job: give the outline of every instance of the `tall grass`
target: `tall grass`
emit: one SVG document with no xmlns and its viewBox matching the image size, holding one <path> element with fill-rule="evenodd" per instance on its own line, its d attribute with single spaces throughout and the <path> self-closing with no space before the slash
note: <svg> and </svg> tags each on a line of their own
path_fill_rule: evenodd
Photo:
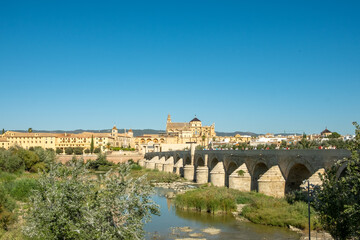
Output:
<svg viewBox="0 0 360 240">
<path fill-rule="evenodd" d="M 187 209 L 194 209 L 198 211 L 204 211 L 213 213 L 218 212 L 230 212 L 236 210 L 236 196 L 232 195 L 230 190 L 226 188 L 206 187 L 200 188 L 195 190 L 189 191 L 183 194 L 178 194 L 175 199 L 175 205 L 180 208 Z"/>
<path fill-rule="evenodd" d="M 241 192 L 236 190 L 223 187 L 217 187 L 212 186 L 208 187 L 202 187 L 182 194 L 178 194 L 175 199 L 175 206 L 182 209 L 193 209 L 197 211 L 205 211 L 213 213 L 220 212 L 224 212 L 228 213 L 236 210 L 238 204 L 247 204 L 242 211 L 242 216 L 255 223 L 259 224 L 284 227 L 291 225 L 301 229 L 306 229 L 308 225 L 308 215 L 307 204 L 304 202 L 294 202 L 293 204 L 289 204 L 285 199 L 281 198 L 281 199 L 268 196 L 255 192 Z M 319 229 L 320 225 L 317 219 L 316 213 L 311 208 L 311 229 Z"/>
<path fill-rule="evenodd" d="M 146 175 L 146 177 L 149 182 L 158 183 L 171 183 L 180 180 L 181 178 L 177 175 L 173 173 L 162 172 L 157 170 L 150 169 L 146 169 L 139 166 L 137 166 L 131 169 L 130 177 L 137 178 L 141 176 Z"/>
</svg>

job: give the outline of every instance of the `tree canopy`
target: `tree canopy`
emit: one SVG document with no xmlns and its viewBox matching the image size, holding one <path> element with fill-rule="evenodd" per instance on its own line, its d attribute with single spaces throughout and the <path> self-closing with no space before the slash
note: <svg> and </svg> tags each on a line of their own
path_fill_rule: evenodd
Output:
<svg viewBox="0 0 360 240">
<path fill-rule="evenodd" d="M 360 148 L 360 128 L 358 124 L 354 122 L 356 136 L 354 141 L 351 141 L 349 145 L 349 149 L 352 153 L 350 158 L 338 162 L 326 172 L 322 179 L 322 186 L 315 191 L 315 207 L 320 215 L 320 219 L 326 230 L 336 239 L 360 239 L 360 166 L 359 152 Z M 342 173 L 340 171 L 346 166 Z"/>
</svg>

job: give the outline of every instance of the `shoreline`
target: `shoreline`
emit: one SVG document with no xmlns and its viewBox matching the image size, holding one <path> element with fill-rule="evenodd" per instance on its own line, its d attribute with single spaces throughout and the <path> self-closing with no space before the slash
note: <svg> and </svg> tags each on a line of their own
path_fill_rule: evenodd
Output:
<svg viewBox="0 0 360 240">
<path fill-rule="evenodd" d="M 182 194 L 190 190 L 193 190 L 204 184 L 197 184 L 192 182 L 186 181 L 188 182 L 180 181 L 176 181 L 171 183 L 153 183 L 154 187 L 162 188 L 171 190 L 169 194 L 165 194 L 165 197 L 169 199 L 175 199 L 177 194 Z M 175 203 L 174 204 L 175 207 L 184 211 L 188 211 L 199 212 L 209 214 L 220 215 L 224 215 L 231 214 L 237 221 L 244 222 L 250 222 L 259 225 L 272 226 L 270 225 L 257 223 L 252 221 L 241 214 L 244 208 L 250 204 L 236 204 L 237 208 L 236 211 L 232 211 L 231 213 L 224 211 L 219 211 L 211 212 L 204 210 L 200 210 L 194 207 L 177 207 Z M 320 231 L 312 230 L 311 233 L 311 239 L 328 240 L 333 240 L 330 234 L 324 231 Z M 286 228 L 293 232 L 297 232 L 300 236 L 300 240 L 308 240 L 308 231 L 297 228 L 289 224 Z"/>
</svg>

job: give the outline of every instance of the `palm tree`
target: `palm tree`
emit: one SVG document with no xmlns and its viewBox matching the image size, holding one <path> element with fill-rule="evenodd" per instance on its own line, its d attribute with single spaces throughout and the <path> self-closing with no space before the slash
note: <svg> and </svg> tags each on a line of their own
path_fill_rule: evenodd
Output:
<svg viewBox="0 0 360 240">
<path fill-rule="evenodd" d="M 33 131 L 32 128 L 29 128 L 28 131 L 30 133 L 34 132 Z"/>
</svg>

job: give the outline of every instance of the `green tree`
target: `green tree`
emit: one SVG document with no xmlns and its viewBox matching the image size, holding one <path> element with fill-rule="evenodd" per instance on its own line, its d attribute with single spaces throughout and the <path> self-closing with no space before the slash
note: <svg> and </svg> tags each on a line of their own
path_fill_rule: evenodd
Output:
<svg viewBox="0 0 360 240">
<path fill-rule="evenodd" d="M 91 138 L 90 148 L 90 152 L 93 153 L 94 153 L 94 141 L 93 134 Z"/>
<path fill-rule="evenodd" d="M 100 153 L 101 151 L 100 147 L 96 147 L 98 148 L 95 148 L 93 152 L 96 153 Z"/>
<path fill-rule="evenodd" d="M 341 137 L 341 135 L 339 133 L 335 132 L 332 133 L 332 134 L 327 137 L 330 138 L 336 139 Z"/>
<path fill-rule="evenodd" d="M 31 133 L 33 132 L 32 128 L 28 128 L 28 132 Z"/>
<path fill-rule="evenodd" d="M 359 157 L 360 143 L 360 128 L 358 124 L 354 122 L 356 136 L 354 141 L 351 142 L 348 149 L 351 150 L 351 157 L 346 160 L 340 161 L 330 168 L 326 172 L 322 178 L 322 187 L 315 191 L 315 207 L 320 215 L 320 219 L 326 230 L 336 239 L 360 239 L 360 187 L 360 161 Z M 347 165 L 345 172 L 346 173 L 339 176 L 339 170 L 343 165 Z"/>
<path fill-rule="evenodd" d="M 56 148 L 56 154 L 60 154 L 64 152 L 63 151 L 61 148 Z"/>
<path fill-rule="evenodd" d="M 69 147 L 68 147 L 66 148 L 65 149 L 65 153 L 69 155 L 72 155 L 74 151 L 73 152 L 73 148 Z"/>
<path fill-rule="evenodd" d="M 2 132 L 3 135 L 5 133 L 5 129 L 3 127 Z"/>
<path fill-rule="evenodd" d="M 127 239 L 144 239 L 144 232 L 143 228 L 144 224 L 150 220 L 152 214 L 159 214 L 158 206 L 151 200 L 152 189 L 145 177 L 134 179 L 129 177 L 130 169 L 130 165 L 126 164 L 121 164 L 118 174 L 114 174 L 109 172 L 102 177 L 94 179 L 90 177 L 83 164 L 78 164 L 75 162 L 68 167 L 57 165 L 51 168 L 48 173 L 43 173 L 39 179 L 39 188 L 34 191 L 30 198 L 29 208 L 26 217 L 26 225 L 23 230 L 23 233 L 30 238 L 43 239 L 64 239 L 73 240 L 77 239 L 81 240 L 96 239 L 104 240 Z"/>
</svg>

